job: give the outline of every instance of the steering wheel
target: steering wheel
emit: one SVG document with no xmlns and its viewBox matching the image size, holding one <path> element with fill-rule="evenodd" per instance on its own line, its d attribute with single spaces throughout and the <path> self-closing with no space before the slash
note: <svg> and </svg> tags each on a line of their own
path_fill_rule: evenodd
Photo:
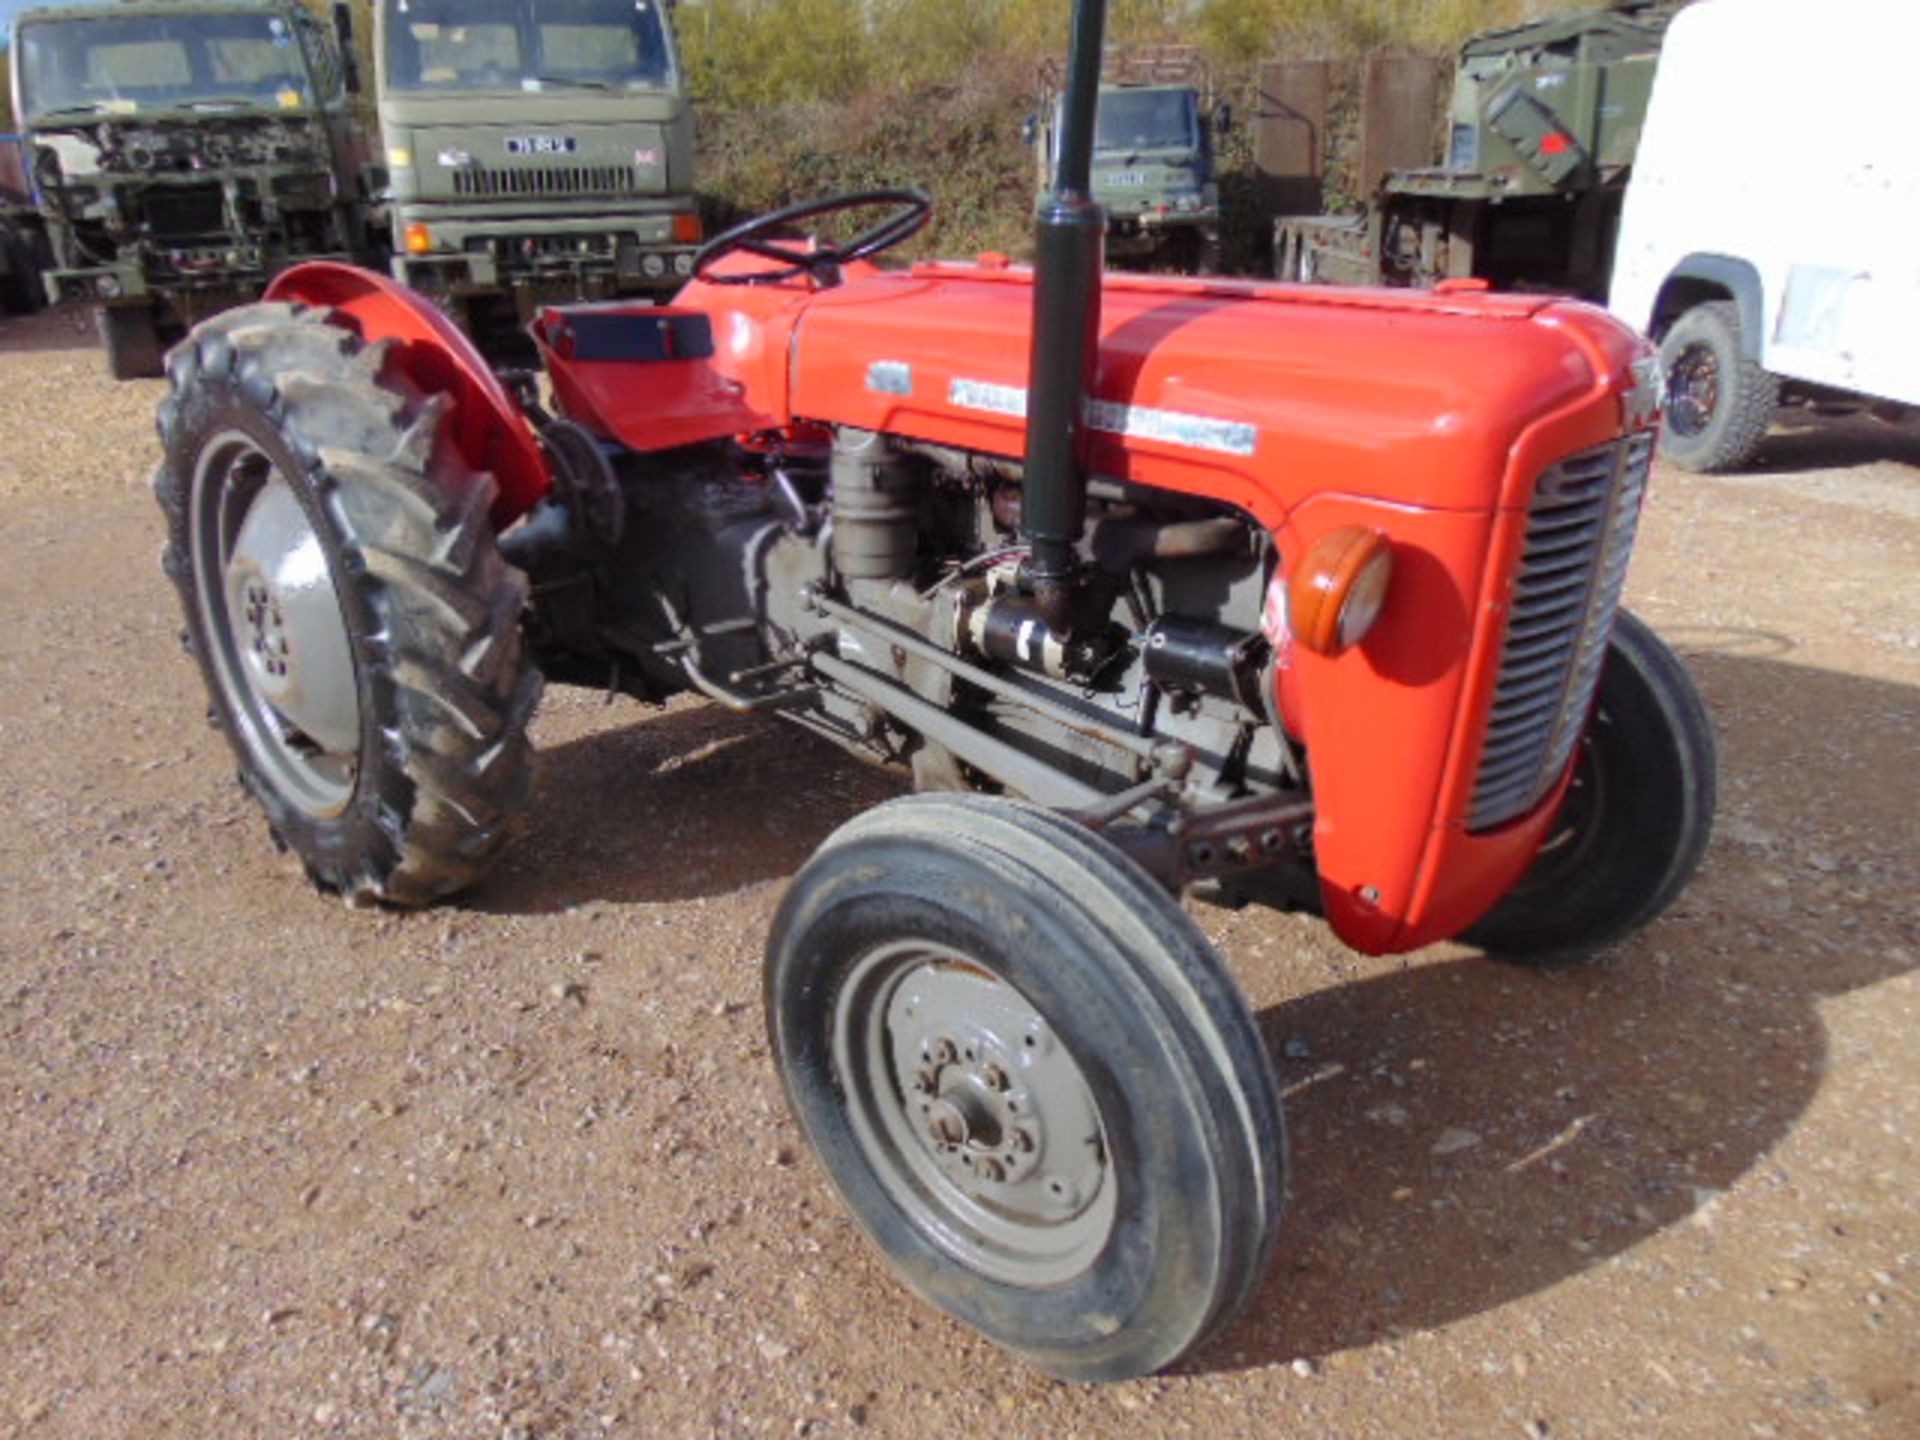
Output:
<svg viewBox="0 0 1920 1440">
<path fill-rule="evenodd" d="M 709 240 L 694 256 L 693 278 L 713 284 L 747 284 L 768 283 L 807 273 L 826 286 L 839 283 L 839 269 L 845 264 L 873 256 L 910 238 L 927 225 L 932 213 L 932 199 L 917 188 L 891 188 L 840 195 L 793 204 L 746 221 Z M 831 213 L 882 205 L 895 207 L 885 218 L 839 246 L 815 241 L 812 249 L 802 249 L 799 242 L 771 238 L 788 225 Z M 775 262 L 777 268 L 740 273 L 714 274 L 711 266 L 738 250 Z"/>
</svg>

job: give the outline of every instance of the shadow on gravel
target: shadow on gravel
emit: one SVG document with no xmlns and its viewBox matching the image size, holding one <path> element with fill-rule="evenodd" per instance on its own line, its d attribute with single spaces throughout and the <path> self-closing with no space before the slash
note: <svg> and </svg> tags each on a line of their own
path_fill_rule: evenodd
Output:
<svg viewBox="0 0 1920 1440">
<path fill-rule="evenodd" d="M 1920 954 L 1920 918 L 1904 895 L 1920 832 L 1911 801 L 1912 736 L 1920 726 L 1920 690 L 1796 666 L 1784 636 L 1695 628 L 1673 632 L 1714 714 L 1723 763 L 1720 817 L 1706 867 L 1673 913 L 1613 954 L 1586 966 L 1536 972 L 1475 957 L 1431 961 L 1271 1007 L 1257 1017 L 1287 1091 L 1293 1194 L 1268 1280 L 1242 1320 L 1193 1358 L 1190 1370 L 1238 1369 L 1333 1353 L 1464 1319 L 1571 1279 L 1678 1225 L 1695 1227 L 1703 1251 L 1721 1245 L 1720 1195 L 1757 1169 L 1760 1186 L 1791 1183 L 1766 1160 L 1812 1102 L 1829 1057 L 1819 1002 L 1904 974 Z M 714 895 L 792 874 L 835 826 L 902 787 L 800 731 L 707 706 L 677 710 L 546 753 L 531 832 L 503 873 L 466 902 L 484 912 L 547 912 L 592 899 L 645 903 Z M 1682 1291 L 1695 1280 L 1683 1263 L 1670 1278 Z M 1864 925 L 1880 948 L 1849 935 Z"/>
<path fill-rule="evenodd" d="M 1782 476 L 1829 469 L 1853 468 L 1889 461 L 1920 466 L 1920 412 L 1890 424 L 1865 412 L 1825 415 L 1805 408 L 1789 406 L 1779 411 L 1773 428 L 1745 472 L 1736 472 L 1723 478 L 1736 481 L 1741 473 Z"/>
<path fill-rule="evenodd" d="M 717 895 L 793 874 L 838 825 L 904 790 L 899 780 L 854 760 L 825 741 L 775 719 L 743 716 L 711 705 L 669 711 L 542 752 L 528 832 L 495 874 L 459 902 L 468 908 L 493 913 L 550 913 L 592 900 L 654 904 Z"/>
<path fill-rule="evenodd" d="M 1830 1057 L 1819 1003 L 1909 972 L 1920 955 L 1920 922 L 1908 888 L 1920 834 L 1912 803 L 1912 738 L 1920 724 L 1920 690 L 1784 664 L 1775 637 L 1695 631 L 1678 638 L 1717 719 L 1723 772 L 1719 823 L 1706 866 L 1675 912 L 1612 955 L 1583 967 L 1537 972 L 1474 958 L 1429 963 L 1271 1007 L 1258 1017 L 1288 1091 L 1293 1198 L 1267 1282 L 1243 1319 L 1194 1358 L 1195 1370 L 1235 1369 L 1331 1354 L 1482 1313 L 1619 1257 L 1659 1232 L 1687 1224 L 1702 1255 L 1726 1244 L 1718 1197 L 1732 1185 L 1787 1186 L 1792 1181 L 1769 1157 L 1812 1102 Z M 1683 1295 L 1697 1278 L 1671 1247 L 1638 1263 L 1671 1268 L 1670 1283 Z"/>
<path fill-rule="evenodd" d="M 99 349 L 99 342 L 91 315 L 86 312 L 66 312 L 44 310 L 30 316 L 0 316 L 0 352 L 33 353 Z"/>
</svg>

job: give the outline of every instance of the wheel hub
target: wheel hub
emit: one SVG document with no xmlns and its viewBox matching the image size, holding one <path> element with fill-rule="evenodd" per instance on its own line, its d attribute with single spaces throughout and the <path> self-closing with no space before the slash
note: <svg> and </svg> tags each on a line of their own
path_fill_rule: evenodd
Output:
<svg viewBox="0 0 1920 1440">
<path fill-rule="evenodd" d="M 353 753 L 359 742 L 360 714 L 347 627 L 322 544 L 292 491 L 277 476 L 265 486 L 249 510 L 226 563 L 228 610 L 234 641 L 250 684 L 292 729 L 322 751 L 335 754 Z"/>
<path fill-rule="evenodd" d="M 1112 1233 L 1118 1204 L 1098 1103 L 1078 1063 L 1021 991 L 963 955 L 929 943 L 901 940 L 869 954 L 853 967 L 836 1008 L 834 1059 L 849 1091 L 850 1117 L 882 1185 L 918 1228 L 964 1265 L 1006 1283 L 1031 1287 L 1063 1283 L 1091 1266 Z"/>
<path fill-rule="evenodd" d="M 1042 1018 L 1011 988 L 969 968 L 928 966 L 915 970 L 895 992 L 888 1016 L 896 1063 L 913 1081 L 903 1098 L 920 1138 L 943 1177 L 965 1195 L 1028 1219 L 1054 1221 L 1070 1215 L 1100 1187 L 1104 1163 L 1092 1101 L 1077 1066 L 1056 1043 Z"/>
<path fill-rule="evenodd" d="M 1669 423 L 1679 434 L 1692 435 L 1701 433 L 1710 421 L 1719 400 L 1719 366 L 1711 349 L 1703 345 L 1691 345 L 1683 351 L 1673 366 L 1668 383 L 1668 403 Z"/>
</svg>

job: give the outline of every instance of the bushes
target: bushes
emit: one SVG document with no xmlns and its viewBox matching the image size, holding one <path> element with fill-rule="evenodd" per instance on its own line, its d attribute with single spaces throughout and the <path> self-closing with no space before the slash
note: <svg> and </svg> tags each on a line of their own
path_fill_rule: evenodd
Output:
<svg viewBox="0 0 1920 1440">
<path fill-rule="evenodd" d="M 883 185 L 919 184 L 937 199 L 936 222 L 917 247 L 921 253 L 963 254 L 984 248 L 1026 254 L 1038 168 L 1020 127 L 1037 103 L 1041 63 L 1065 54 L 1067 0 L 707 0 L 677 11 L 684 56 L 695 99 L 709 225 L 716 226 L 793 201 Z M 1575 4 L 1524 0 L 1110 0 L 1108 26 L 1110 45 L 1176 40 L 1199 45 L 1221 93 L 1249 123 L 1255 64 L 1277 54 L 1342 55 L 1389 43 L 1451 48 L 1469 33 L 1518 20 L 1528 11 L 1578 8 Z M 1250 124 L 1242 123 L 1220 156 L 1222 189 L 1229 199 L 1228 259 L 1251 262 L 1250 247 L 1236 247 L 1231 218 L 1251 202 L 1253 182 Z"/>
</svg>

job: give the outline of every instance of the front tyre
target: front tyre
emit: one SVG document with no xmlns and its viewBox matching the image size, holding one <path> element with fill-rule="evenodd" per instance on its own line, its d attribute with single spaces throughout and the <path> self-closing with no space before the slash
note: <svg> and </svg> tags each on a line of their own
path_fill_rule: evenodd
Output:
<svg viewBox="0 0 1920 1440">
<path fill-rule="evenodd" d="M 765 993 L 770 1037 L 792 1109 L 844 1201 L 905 1282 L 927 1300 L 1043 1370 L 1076 1381 L 1116 1381 L 1168 1366 L 1235 1314 L 1260 1279 L 1284 1193 L 1283 1137 L 1277 1089 L 1250 1013 L 1216 955 L 1173 898 L 1107 842 L 1055 814 L 1007 799 L 925 794 L 886 804 L 841 828 L 800 872 L 783 903 L 769 939 Z"/>
<path fill-rule="evenodd" d="M 1681 661 L 1643 621 L 1623 610 L 1618 614 L 1588 730 L 1580 745 L 1573 781 L 1542 850 L 1518 885 L 1463 937 L 1503 959 L 1539 964 L 1578 959 L 1649 924 L 1675 899 L 1697 869 L 1710 836 L 1716 801 L 1717 759 L 1710 721 Z"/>
<path fill-rule="evenodd" d="M 201 665 L 215 718 L 238 753 L 241 781 L 264 808 L 275 840 L 300 856 L 316 885 L 357 900 L 423 905 L 473 883 L 501 847 L 528 793 L 531 757 L 526 728 L 539 693 L 539 675 L 526 664 L 518 624 L 527 584 L 499 555 L 489 523 L 493 479 L 468 470 L 440 437 L 444 400 L 424 397 L 388 360 L 388 346 L 367 346 L 313 309 L 263 303 L 217 316 L 197 328 L 170 358 L 171 393 L 158 412 L 164 455 L 154 486 L 169 526 L 164 565 L 181 594 L 187 643 Z"/>
<path fill-rule="evenodd" d="M 1659 353 L 1667 389 L 1661 439 L 1662 456 L 1682 468 L 1707 473 L 1735 470 L 1751 459 L 1766 434 L 1778 401 L 1778 382 L 1755 361 L 1742 358 L 1738 306 L 1730 300 L 1699 304 L 1681 314 L 1661 340 Z"/>
</svg>

